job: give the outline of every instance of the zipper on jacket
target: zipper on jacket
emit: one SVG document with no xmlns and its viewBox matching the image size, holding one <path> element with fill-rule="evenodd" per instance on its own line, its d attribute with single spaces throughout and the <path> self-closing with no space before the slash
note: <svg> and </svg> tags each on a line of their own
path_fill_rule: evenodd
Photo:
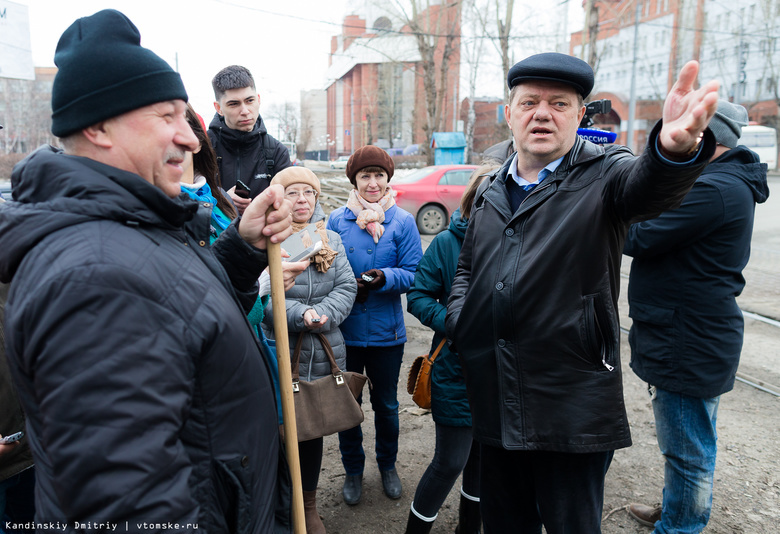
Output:
<svg viewBox="0 0 780 534">
<path fill-rule="evenodd" d="M 601 349 L 601 358 L 603 366 L 610 372 L 614 370 L 614 366 L 610 365 L 606 360 L 606 340 L 600 325 L 597 312 L 594 305 L 594 318 L 596 330 L 599 332 L 602 338 Z"/>
</svg>

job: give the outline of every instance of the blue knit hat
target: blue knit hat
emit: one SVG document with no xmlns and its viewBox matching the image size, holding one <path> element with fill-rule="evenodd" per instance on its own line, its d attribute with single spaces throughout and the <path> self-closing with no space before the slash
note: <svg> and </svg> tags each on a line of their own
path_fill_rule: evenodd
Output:
<svg viewBox="0 0 780 534">
<path fill-rule="evenodd" d="M 58 68 L 52 91 L 52 132 L 55 136 L 64 137 L 99 122 L 145 106 L 168 100 L 188 100 L 187 94 L 179 74 L 156 54 L 140 45 L 140 33 L 134 24 L 120 11 L 108 9 L 77 20 L 62 34 L 53 59 Z"/>
<path fill-rule="evenodd" d="M 507 84 L 510 89 L 523 81 L 534 80 L 551 81 L 570 85 L 585 99 L 590 93 L 594 84 L 594 73 L 589 64 L 577 58 L 559 53 L 541 53 L 529 57 L 515 64 L 509 71 L 507 77 Z"/>
</svg>

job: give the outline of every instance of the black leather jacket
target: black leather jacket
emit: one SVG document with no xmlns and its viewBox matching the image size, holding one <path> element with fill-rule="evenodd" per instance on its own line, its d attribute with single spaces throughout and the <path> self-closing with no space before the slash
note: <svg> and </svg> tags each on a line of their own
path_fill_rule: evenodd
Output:
<svg viewBox="0 0 780 534">
<path fill-rule="evenodd" d="M 512 214 L 505 182 L 510 160 L 478 190 L 447 308 L 447 333 L 461 355 L 466 377 L 476 439 L 492 446 L 521 450 L 543 450 L 579 453 L 608 451 L 632 444 L 622 394 L 617 305 L 622 247 L 630 223 L 653 217 L 679 204 L 713 153 L 715 144 L 710 132 L 694 163 L 674 166 L 662 160 L 654 147 L 661 123 L 651 133 L 648 149 L 638 158 L 623 146 L 598 146 L 578 138 L 560 166 L 536 188 Z"/>
</svg>

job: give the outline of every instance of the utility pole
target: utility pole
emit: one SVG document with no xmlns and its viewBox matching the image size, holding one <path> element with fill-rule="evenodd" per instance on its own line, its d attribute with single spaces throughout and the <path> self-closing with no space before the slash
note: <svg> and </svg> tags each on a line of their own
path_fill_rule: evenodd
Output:
<svg viewBox="0 0 780 534">
<path fill-rule="evenodd" d="M 736 80 L 733 100 L 735 104 L 740 104 L 742 90 L 741 85 L 744 83 L 746 76 L 744 69 L 746 64 L 746 60 L 744 57 L 743 34 L 743 22 L 740 20 L 739 39 L 736 66 L 737 64 Z"/>
<path fill-rule="evenodd" d="M 627 146 L 635 153 L 634 130 L 636 99 L 636 70 L 638 58 L 638 50 L 639 24 L 641 12 L 641 0 L 635 0 L 636 5 L 635 14 L 633 54 L 631 73 L 629 109 L 627 131 Z"/>
<path fill-rule="evenodd" d="M 587 44 L 589 44 L 590 20 L 591 8 L 593 0 L 586 0 L 585 5 L 585 18 L 583 30 L 582 44 L 580 54 L 580 59 L 586 60 L 585 49 Z"/>
</svg>

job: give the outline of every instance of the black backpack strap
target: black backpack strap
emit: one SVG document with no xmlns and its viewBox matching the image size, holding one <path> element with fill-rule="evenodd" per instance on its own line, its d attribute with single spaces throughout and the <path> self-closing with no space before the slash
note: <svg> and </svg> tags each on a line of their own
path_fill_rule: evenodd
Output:
<svg viewBox="0 0 780 534">
<path fill-rule="evenodd" d="M 271 145 L 271 141 L 270 136 L 266 133 L 262 134 L 263 139 L 262 142 L 264 156 L 266 163 L 266 171 L 269 180 L 273 178 L 275 174 L 275 162 L 273 158 L 273 148 Z"/>
</svg>

